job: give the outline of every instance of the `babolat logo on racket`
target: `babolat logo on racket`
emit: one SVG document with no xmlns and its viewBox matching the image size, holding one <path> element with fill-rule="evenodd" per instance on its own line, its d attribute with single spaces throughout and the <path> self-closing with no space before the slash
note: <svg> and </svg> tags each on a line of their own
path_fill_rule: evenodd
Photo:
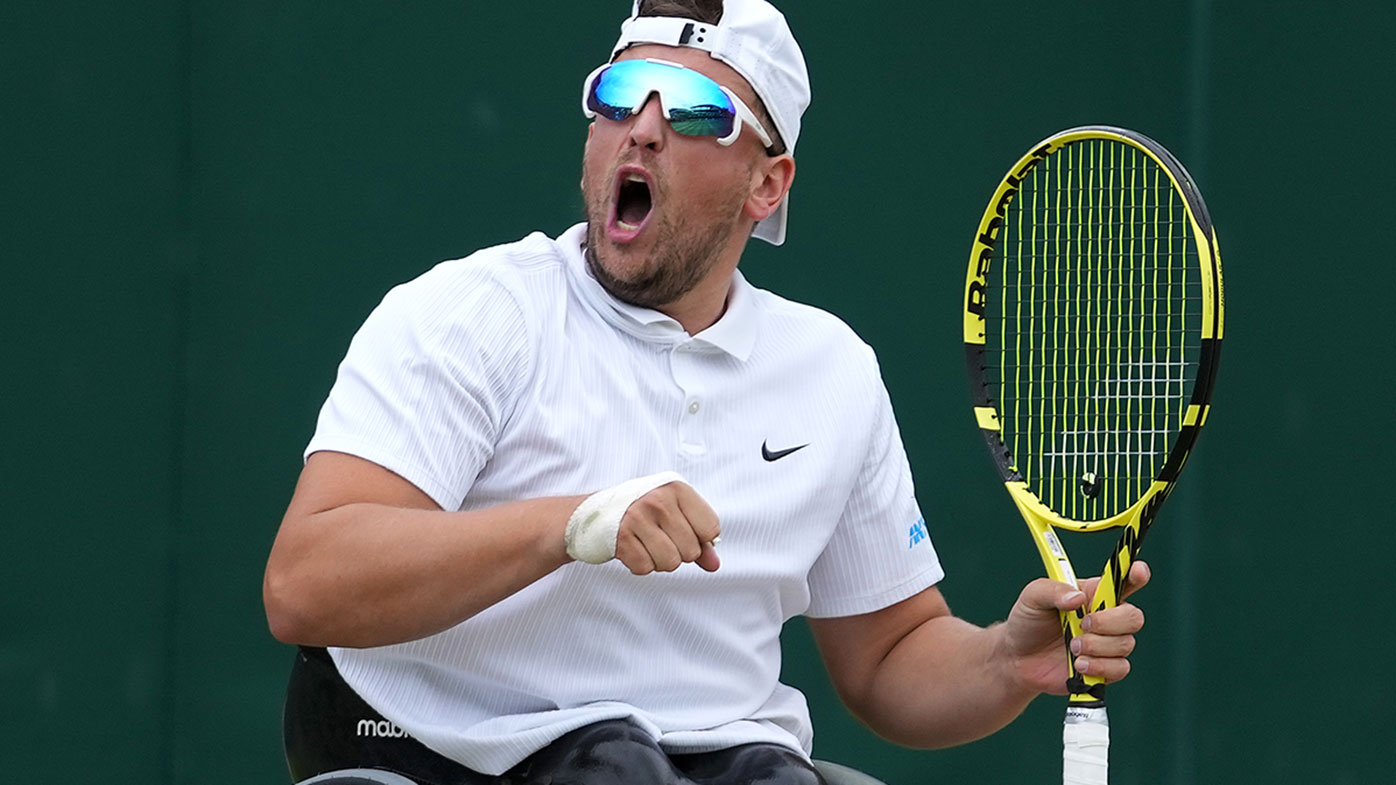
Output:
<svg viewBox="0 0 1396 785">
<path fill-rule="evenodd" d="M 1053 144 L 1044 144 L 1028 154 L 1017 170 L 1006 176 L 995 197 L 995 208 L 993 213 L 981 226 L 975 245 L 979 248 L 975 280 L 968 284 L 966 310 L 983 320 L 986 307 L 986 278 L 990 269 L 992 257 L 998 242 L 998 234 L 1007 213 L 1008 206 L 1018 194 L 1023 179 L 1043 160 L 1055 150 Z"/>
</svg>

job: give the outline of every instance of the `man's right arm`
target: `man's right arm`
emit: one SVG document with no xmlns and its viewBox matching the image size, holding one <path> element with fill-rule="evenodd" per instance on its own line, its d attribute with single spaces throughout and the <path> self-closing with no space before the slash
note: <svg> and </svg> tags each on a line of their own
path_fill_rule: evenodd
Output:
<svg viewBox="0 0 1396 785">
<path fill-rule="evenodd" d="M 263 588 L 264 603 L 271 632 L 281 641 L 303 645 L 369 647 L 415 640 L 445 630 L 505 598 L 569 562 L 562 534 L 569 516 L 585 496 L 541 498 L 505 504 L 478 511 L 444 512 L 415 485 L 375 463 L 347 454 L 326 451 L 313 453 L 306 463 L 268 559 Z"/>
<path fill-rule="evenodd" d="M 370 647 L 420 639 L 452 627 L 571 562 L 564 537 L 569 518 L 586 495 L 529 499 L 466 512 L 445 512 L 415 485 L 375 463 L 344 453 L 320 451 L 308 459 L 273 546 L 264 578 L 264 603 L 272 634 L 282 642 L 319 646 Z M 617 536 L 616 557 L 635 574 L 673 570 L 690 561 L 711 572 L 719 563 L 711 544 L 721 531 L 715 513 L 690 486 L 675 481 L 651 490 L 626 508 Z"/>
</svg>

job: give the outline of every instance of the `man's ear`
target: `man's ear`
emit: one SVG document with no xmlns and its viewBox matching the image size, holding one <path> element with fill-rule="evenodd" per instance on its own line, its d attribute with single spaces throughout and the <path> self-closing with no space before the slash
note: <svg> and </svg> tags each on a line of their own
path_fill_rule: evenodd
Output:
<svg viewBox="0 0 1396 785">
<path fill-rule="evenodd" d="M 765 158 L 753 173 L 753 189 L 744 206 L 744 212 L 747 217 L 758 222 L 766 218 L 776 210 L 788 192 L 793 182 L 795 174 L 795 163 L 793 157 L 788 154 Z"/>
</svg>

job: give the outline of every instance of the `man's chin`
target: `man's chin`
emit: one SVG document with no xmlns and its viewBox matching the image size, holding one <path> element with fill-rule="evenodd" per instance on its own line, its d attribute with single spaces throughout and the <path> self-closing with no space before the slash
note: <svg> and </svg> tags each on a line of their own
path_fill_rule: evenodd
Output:
<svg viewBox="0 0 1396 785">
<path fill-rule="evenodd" d="M 594 231 L 593 224 L 588 226 L 588 245 L 585 256 L 593 277 L 616 299 L 637 306 L 660 310 L 677 301 L 694 288 L 712 268 L 717 248 L 711 245 L 698 244 L 686 246 L 675 244 L 674 239 L 678 233 L 665 224 L 651 225 L 638 241 L 620 245 L 609 241 L 602 232 Z M 722 232 L 714 232 L 714 236 L 722 236 Z"/>
<path fill-rule="evenodd" d="M 634 243 L 618 246 L 603 236 L 589 240 L 584 256 L 591 275 L 607 292 L 620 301 L 639 306 L 653 308 L 663 304 L 655 302 L 650 292 L 652 282 L 644 269 L 644 259 Z M 626 278 L 614 273 L 619 268 L 627 266 L 626 262 L 633 263 L 636 275 L 632 278 Z"/>
</svg>

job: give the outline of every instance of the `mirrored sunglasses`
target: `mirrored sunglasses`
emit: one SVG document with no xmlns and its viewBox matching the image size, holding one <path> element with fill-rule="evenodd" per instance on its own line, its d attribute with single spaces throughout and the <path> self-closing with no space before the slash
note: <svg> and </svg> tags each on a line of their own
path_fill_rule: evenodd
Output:
<svg viewBox="0 0 1396 785">
<path fill-rule="evenodd" d="M 601 66 L 591 73 L 584 84 L 583 111 L 588 120 L 598 115 L 614 121 L 622 121 L 639 112 L 652 94 L 658 93 L 663 114 L 673 129 L 681 135 L 714 137 L 719 144 L 729 146 L 738 138 L 742 124 L 750 125 L 767 149 L 772 147 L 770 136 L 746 104 L 730 90 L 697 71 L 678 64 L 656 59 L 619 61 Z"/>
</svg>

